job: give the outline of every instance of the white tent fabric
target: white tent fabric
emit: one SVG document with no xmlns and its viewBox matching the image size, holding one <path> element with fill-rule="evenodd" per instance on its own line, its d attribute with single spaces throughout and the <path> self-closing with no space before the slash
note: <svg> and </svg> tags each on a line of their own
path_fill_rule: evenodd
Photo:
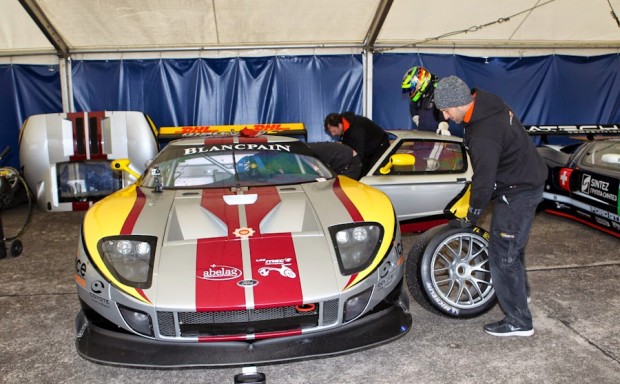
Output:
<svg viewBox="0 0 620 384">
<path fill-rule="evenodd" d="M 40 61 L 56 56 L 85 58 L 104 55 L 126 55 L 149 56 L 167 54 L 214 55 L 233 55 L 312 52 L 317 53 L 348 50 L 356 52 L 425 52 L 452 53 L 477 56 L 518 56 L 556 53 L 586 55 L 620 52 L 620 24 L 615 12 L 620 13 L 620 0 L 359 0 L 49 0 L 0 0 L 0 63 L 27 57 Z"/>
</svg>

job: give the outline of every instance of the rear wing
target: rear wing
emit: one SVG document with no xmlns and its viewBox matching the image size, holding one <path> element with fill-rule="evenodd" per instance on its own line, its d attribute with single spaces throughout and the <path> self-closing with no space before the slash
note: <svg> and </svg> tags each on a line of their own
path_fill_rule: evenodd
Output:
<svg viewBox="0 0 620 384">
<path fill-rule="evenodd" d="M 530 136 L 541 136 L 543 141 L 545 141 L 547 136 L 586 136 L 588 140 L 592 140 L 595 135 L 620 135 L 620 124 L 602 125 L 525 125 L 524 127 Z"/>
<path fill-rule="evenodd" d="M 307 141 L 307 132 L 303 123 L 280 123 L 278 124 L 257 124 L 235 125 L 188 126 L 164 127 L 159 127 L 159 141 L 168 141 L 182 138 L 193 137 L 228 136 L 237 136 L 244 132 L 250 131 L 256 134 L 264 134 L 288 136 L 302 136 Z"/>
</svg>

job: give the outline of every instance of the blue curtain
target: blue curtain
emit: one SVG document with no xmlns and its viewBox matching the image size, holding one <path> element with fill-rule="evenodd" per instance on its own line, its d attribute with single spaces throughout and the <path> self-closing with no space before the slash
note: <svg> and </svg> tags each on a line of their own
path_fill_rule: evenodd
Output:
<svg viewBox="0 0 620 384">
<path fill-rule="evenodd" d="M 251 58 L 73 61 L 72 72 L 75 111 L 135 110 L 147 113 L 158 126 L 303 122 L 306 126 L 309 141 L 323 141 L 331 139 L 323 130 L 323 119 L 330 112 L 352 111 L 361 115 L 363 109 L 363 64 L 361 55 L 287 56 Z M 542 124 L 620 124 L 620 55 L 615 54 L 589 57 L 562 56 L 558 55 L 521 58 L 476 58 L 454 55 L 385 53 L 373 55 L 373 120 L 386 129 L 411 129 L 407 97 L 400 92 L 400 83 L 406 70 L 415 65 L 422 65 L 440 77 L 456 74 L 469 84 L 497 94 L 512 106 L 526 125 Z M 0 65 L 0 150 L 8 145 L 16 150 L 19 130 L 24 120 L 32 114 L 62 112 L 60 81 L 57 66 L 41 65 Z M 6 164 L 18 166 L 18 155 L 14 149 Z M 458 135 L 462 134 L 462 128 L 453 126 L 452 131 Z"/>
<path fill-rule="evenodd" d="M 458 75 L 471 87 L 477 87 L 498 95 L 515 110 L 525 125 L 595 124 L 620 124 L 620 55 L 615 54 L 592 57 L 561 56 L 557 55 L 521 58 L 476 58 L 452 55 L 412 54 L 379 54 L 374 56 L 373 109 L 373 119 L 384 127 L 408 129 L 412 127 L 409 113 L 407 96 L 401 93 L 400 86 L 404 73 L 412 66 L 423 66 L 440 78 L 451 75 Z"/>
<path fill-rule="evenodd" d="M 259 58 L 156 60 L 96 61 L 81 61 L 73 63 L 74 102 L 76 111 L 111 110 L 136 110 L 146 112 L 158 126 L 243 124 L 297 122 L 303 122 L 306 126 L 309 141 L 322 141 L 330 139 L 323 129 L 323 118 L 330 112 L 349 110 L 362 113 L 363 68 L 361 55 L 340 55 L 336 56 L 263 57 Z"/>
<path fill-rule="evenodd" d="M 21 126 L 27 117 L 34 114 L 58 112 L 62 111 L 62 105 L 60 79 L 57 65 L 0 65 L 0 151 L 9 146 L 11 150 L 8 156 L 0 165 L 6 165 L 19 168 L 18 139 Z"/>
</svg>

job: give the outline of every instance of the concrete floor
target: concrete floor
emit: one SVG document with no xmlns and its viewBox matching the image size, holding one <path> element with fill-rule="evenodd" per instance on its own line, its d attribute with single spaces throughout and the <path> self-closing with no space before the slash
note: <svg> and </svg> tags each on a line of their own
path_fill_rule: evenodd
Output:
<svg viewBox="0 0 620 384">
<path fill-rule="evenodd" d="M 267 383 L 612 383 L 620 383 L 620 263 L 619 240 L 568 220 L 542 213 L 536 218 L 528 248 L 527 260 L 533 300 L 530 308 L 534 317 L 536 334 L 529 338 L 495 338 L 484 333 L 481 326 L 502 317 L 497 307 L 482 317 L 466 320 L 454 320 L 428 313 L 412 301 L 411 308 L 414 323 L 411 331 L 395 342 L 348 355 L 283 364 L 259 366 L 258 370 L 266 374 Z M 234 375 L 241 372 L 241 368 L 164 370 L 122 368 L 91 363 L 79 357 L 74 348 L 75 333 L 74 320 L 79 307 L 73 280 L 75 248 L 83 212 L 47 213 L 37 211 L 21 239 L 24 247 L 22 255 L 0 260 L 0 383 L 212 383 L 232 383 Z M 17 227 L 10 212 L 2 212 L 6 233 Z M 417 235 L 407 235 L 405 249 L 409 250 Z"/>
</svg>

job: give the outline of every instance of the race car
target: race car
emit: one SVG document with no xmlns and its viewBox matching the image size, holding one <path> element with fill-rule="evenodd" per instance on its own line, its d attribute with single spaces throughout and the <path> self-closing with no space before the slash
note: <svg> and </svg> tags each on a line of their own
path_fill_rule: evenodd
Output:
<svg viewBox="0 0 620 384">
<path fill-rule="evenodd" d="M 544 145 L 538 148 L 539 152 L 545 160 L 549 171 L 543 196 L 544 200 L 541 206 L 548 213 L 572 219 L 602 231 L 616 237 L 620 238 L 620 207 L 618 203 L 620 179 L 620 139 L 604 139 L 602 140 L 591 140 L 565 146 L 558 146 Z"/>
<path fill-rule="evenodd" d="M 290 137 L 261 135 L 246 129 L 237 134 L 177 139 L 166 145 L 137 178 L 137 182 L 100 200 L 87 211 L 82 225 L 74 275 L 81 308 L 76 319 L 76 349 L 81 356 L 94 362 L 140 367 L 232 366 L 287 361 L 354 351 L 398 339 L 409 331 L 412 322 L 404 283 L 404 256 L 398 220 L 390 200 L 383 192 L 349 178 L 335 175 L 302 141 Z M 113 168 L 133 173 L 128 159 L 113 160 Z"/>
<path fill-rule="evenodd" d="M 395 208 L 403 232 L 421 232 L 446 222 L 445 208 L 465 187 L 472 179 L 473 169 L 461 137 L 437 135 L 433 132 L 404 130 L 387 130 L 391 144 L 366 175 L 362 175 L 360 181 L 383 191 L 389 196 Z M 394 165 L 388 172 L 381 172 L 394 156 L 403 154 L 415 156 L 415 162 Z"/>
</svg>

